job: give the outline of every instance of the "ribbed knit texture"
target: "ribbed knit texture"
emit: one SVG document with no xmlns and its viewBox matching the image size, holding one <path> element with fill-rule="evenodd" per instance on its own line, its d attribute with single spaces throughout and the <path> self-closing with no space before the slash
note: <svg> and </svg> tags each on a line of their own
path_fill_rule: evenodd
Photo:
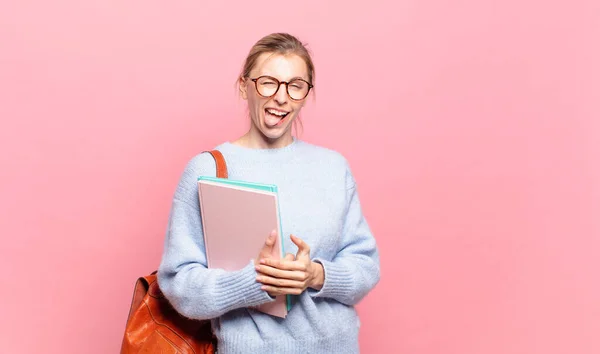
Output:
<svg viewBox="0 0 600 354">
<path fill-rule="evenodd" d="M 303 239 L 311 248 L 311 258 L 323 265 L 326 279 L 321 290 L 308 289 L 302 295 L 294 297 L 294 304 L 286 319 L 269 316 L 251 308 L 273 300 L 255 279 L 257 274 L 251 261 L 242 269 L 233 272 L 206 268 L 206 262 L 198 197 L 197 176 L 216 176 L 216 167 L 212 156 L 206 153 L 195 156 L 187 164 L 174 194 L 162 259 L 158 273 L 158 282 L 164 294 L 178 311 L 189 318 L 212 320 L 213 328 L 219 341 L 219 353 L 359 353 L 358 334 L 360 323 L 354 307 L 379 281 L 379 256 L 375 240 L 362 213 L 356 184 L 346 159 L 340 153 L 295 139 L 291 145 L 276 149 L 250 149 L 227 143 L 217 146 L 226 159 L 230 179 L 278 185 L 285 251 L 296 255 L 297 249 L 288 236 L 293 234 Z"/>
</svg>

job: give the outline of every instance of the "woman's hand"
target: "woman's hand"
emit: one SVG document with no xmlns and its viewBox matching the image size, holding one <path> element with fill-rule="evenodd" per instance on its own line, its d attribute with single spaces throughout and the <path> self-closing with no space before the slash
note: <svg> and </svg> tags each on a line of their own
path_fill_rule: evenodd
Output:
<svg viewBox="0 0 600 354">
<path fill-rule="evenodd" d="M 262 259 L 267 259 L 272 257 L 273 246 L 274 246 L 277 235 L 277 231 L 273 230 L 269 235 L 266 240 L 265 243 L 261 249 L 258 256 L 254 261 L 255 265 L 258 265 L 258 262 Z"/>
<path fill-rule="evenodd" d="M 298 247 L 298 251 L 295 258 L 291 254 L 287 254 L 282 260 L 277 260 L 269 257 L 259 257 L 260 264 L 255 266 L 258 273 L 257 280 L 263 284 L 262 289 L 266 291 L 272 296 L 291 294 L 292 295 L 299 295 L 308 287 L 318 290 L 322 288 L 324 281 L 324 271 L 322 265 L 311 261 L 310 256 L 310 247 L 302 240 L 295 236 L 291 235 L 291 239 Z M 261 250 L 261 255 L 265 254 Z"/>
</svg>

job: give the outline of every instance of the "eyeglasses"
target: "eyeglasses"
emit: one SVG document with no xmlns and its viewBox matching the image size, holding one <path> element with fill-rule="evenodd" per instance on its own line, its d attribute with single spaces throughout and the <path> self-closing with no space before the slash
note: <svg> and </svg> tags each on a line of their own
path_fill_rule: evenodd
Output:
<svg viewBox="0 0 600 354">
<path fill-rule="evenodd" d="M 255 84 L 256 89 L 259 95 L 266 98 L 273 97 L 278 91 L 282 83 L 285 84 L 287 93 L 290 98 L 295 101 L 303 100 L 308 94 L 313 85 L 302 79 L 294 79 L 288 82 L 280 81 L 273 77 L 269 76 L 260 76 L 259 78 L 250 78 Z"/>
</svg>

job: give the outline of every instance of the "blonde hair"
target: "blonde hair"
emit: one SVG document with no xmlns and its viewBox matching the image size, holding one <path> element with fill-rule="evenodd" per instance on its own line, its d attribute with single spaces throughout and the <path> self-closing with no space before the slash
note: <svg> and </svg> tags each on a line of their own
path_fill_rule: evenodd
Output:
<svg viewBox="0 0 600 354">
<path fill-rule="evenodd" d="M 308 72 L 308 80 L 311 85 L 314 85 L 315 75 L 315 68 L 310 53 L 305 45 L 296 37 L 287 33 L 272 33 L 262 38 L 255 43 L 250 50 L 247 56 L 240 74 L 239 79 L 248 78 L 252 70 L 256 65 L 257 60 L 262 54 L 267 53 L 285 55 L 293 54 L 298 56 L 303 59 L 306 64 Z M 299 116 L 294 123 L 298 122 L 301 126 L 303 126 Z M 297 131 L 297 127 L 294 125 Z"/>
<path fill-rule="evenodd" d="M 306 63 L 308 71 L 308 82 L 314 85 L 315 68 L 311 56 L 305 45 L 299 39 L 292 35 L 287 33 L 273 33 L 262 38 L 253 45 L 245 61 L 240 78 L 245 78 L 249 77 L 251 70 L 255 67 L 258 57 L 265 53 L 269 53 L 285 55 L 294 54 L 302 58 Z"/>
</svg>

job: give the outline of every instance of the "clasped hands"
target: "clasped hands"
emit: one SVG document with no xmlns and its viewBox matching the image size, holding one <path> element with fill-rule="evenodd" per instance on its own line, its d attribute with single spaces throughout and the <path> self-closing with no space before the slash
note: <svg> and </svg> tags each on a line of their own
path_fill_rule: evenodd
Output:
<svg viewBox="0 0 600 354">
<path fill-rule="evenodd" d="M 282 260 L 272 258 L 272 252 L 277 234 L 274 230 L 268 237 L 255 262 L 256 270 L 258 274 L 256 280 L 262 284 L 261 288 L 271 296 L 286 295 L 299 295 L 308 288 L 312 288 L 319 291 L 322 287 L 324 282 L 324 271 L 322 265 L 311 260 L 310 255 L 310 247 L 301 239 L 293 235 L 290 236 L 293 243 L 298 246 L 298 251 L 295 257 L 288 252 Z"/>
</svg>

